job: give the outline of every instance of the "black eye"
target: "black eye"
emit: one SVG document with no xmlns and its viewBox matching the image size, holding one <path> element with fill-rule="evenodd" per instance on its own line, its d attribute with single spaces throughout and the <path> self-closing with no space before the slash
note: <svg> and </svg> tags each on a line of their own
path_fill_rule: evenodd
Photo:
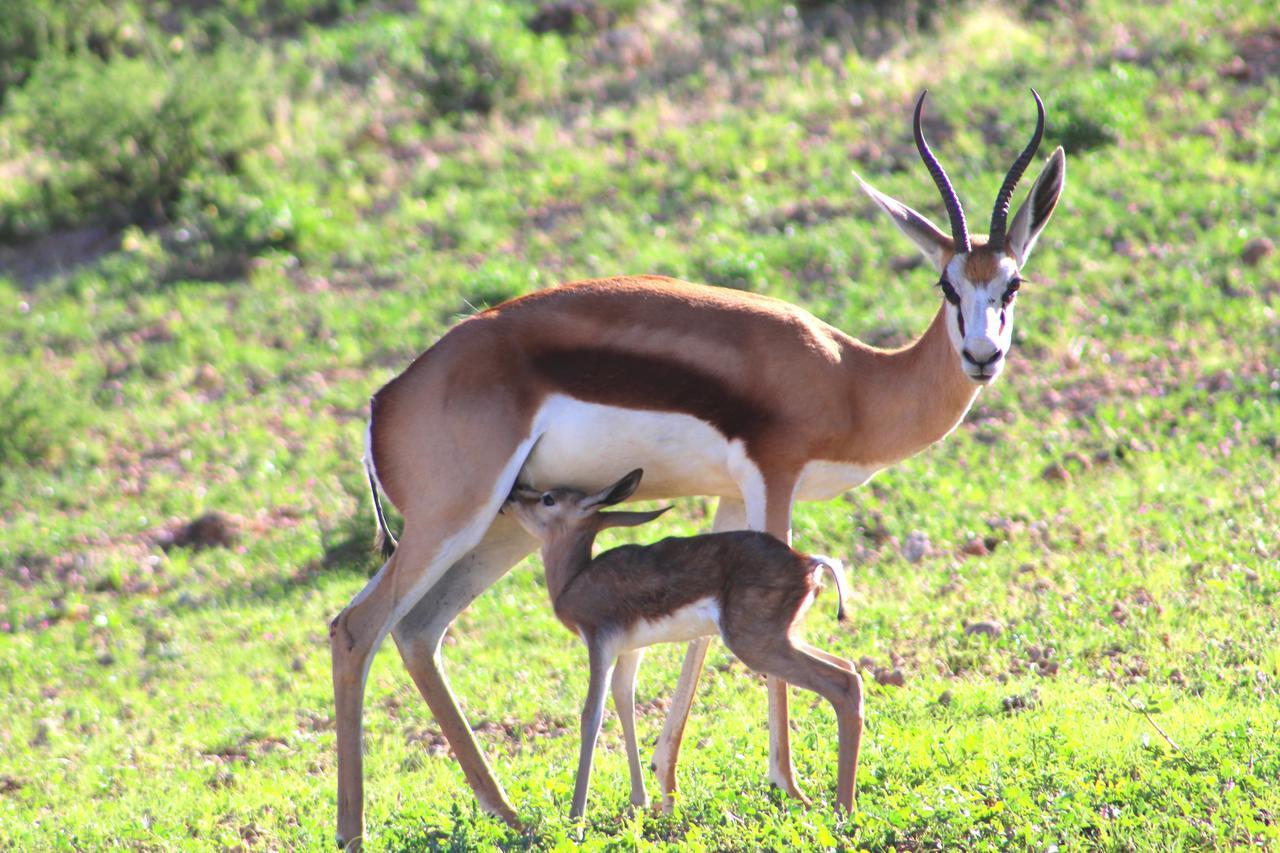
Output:
<svg viewBox="0 0 1280 853">
<path fill-rule="evenodd" d="M 544 506 L 550 507 L 554 506 L 556 502 L 554 498 L 551 494 L 547 493 L 548 494 L 544 494 L 541 501 Z"/>
<path fill-rule="evenodd" d="M 937 283 L 946 300 L 954 306 L 959 306 L 960 300 L 957 293 L 949 280 L 944 277 Z"/>
<path fill-rule="evenodd" d="M 1002 305 L 1007 306 L 1012 302 L 1018 291 L 1022 283 L 1021 279 L 1015 278 L 1008 283 L 1006 290 L 1002 296 Z"/>
</svg>

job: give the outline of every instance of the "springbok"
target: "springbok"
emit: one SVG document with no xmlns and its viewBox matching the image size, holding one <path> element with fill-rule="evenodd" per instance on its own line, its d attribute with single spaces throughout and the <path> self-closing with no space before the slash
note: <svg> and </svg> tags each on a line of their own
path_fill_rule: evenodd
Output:
<svg viewBox="0 0 1280 853">
<path fill-rule="evenodd" d="M 657 517 L 671 507 L 645 512 L 601 512 L 602 508 L 628 499 L 640 484 L 644 470 L 637 469 L 594 495 L 560 487 L 544 492 L 517 486 L 508 505 L 516 520 L 540 541 L 548 591 L 557 617 L 588 646 L 590 683 L 582 714 L 579 762 L 570 817 L 584 816 L 595 744 L 602 724 L 606 687 L 610 685 L 626 741 L 633 806 L 648 805 L 634 727 L 634 684 L 643 649 L 658 642 L 686 641 L 719 633 L 728 648 L 751 669 L 818 693 L 832 703 L 838 722 L 837 808 L 850 813 L 854 802 L 858 756 L 864 716 L 861 679 L 851 663 L 796 640 L 792 633 L 817 594 L 819 575 L 825 568 L 834 578 L 838 600 L 837 618 L 845 620 L 843 567 L 829 558 L 800 554 L 774 536 L 762 531 L 735 531 L 666 539 L 648 546 L 626 545 L 591 557 L 592 543 L 601 529 L 642 524 Z"/>
<path fill-rule="evenodd" d="M 391 633 L 410 673 L 446 737 L 483 809 L 520 825 L 473 737 L 440 666 L 439 642 L 453 618 L 537 544 L 535 539 L 499 511 L 517 479 L 533 486 L 565 485 L 591 493 L 637 466 L 648 472 L 637 498 L 720 497 L 712 530 L 763 529 L 788 542 L 794 501 L 827 499 L 863 483 L 879 469 L 919 452 L 954 430 L 982 387 L 1000 375 L 1011 339 L 1014 302 L 1021 269 L 1059 200 L 1065 176 L 1063 149 L 1054 150 L 1010 224 L 1006 222 L 1011 198 L 1043 135 L 1044 108 L 1036 95 L 1037 128 L 998 192 L 987 239 L 970 236 L 958 198 L 920 130 L 923 93 L 913 116 L 916 145 L 946 203 L 952 228 L 949 236 L 919 213 L 858 180 L 863 189 L 940 273 L 941 304 L 931 324 L 913 344 L 892 351 L 867 346 L 788 303 L 758 295 L 644 275 L 582 282 L 522 296 L 463 320 L 372 397 L 365 463 L 376 507 L 380 488 L 405 517 L 402 539 L 381 568 L 330 625 L 338 765 L 338 839 L 357 843 L 363 833 L 362 714 L 368 667 L 383 638 Z M 709 640 L 692 640 L 653 761 L 666 807 L 670 807 L 680 741 Z M 769 677 L 769 779 L 791 795 L 804 799 L 794 780 L 789 742 L 786 683 Z M 389 537 L 379 506 L 379 530 Z"/>
</svg>

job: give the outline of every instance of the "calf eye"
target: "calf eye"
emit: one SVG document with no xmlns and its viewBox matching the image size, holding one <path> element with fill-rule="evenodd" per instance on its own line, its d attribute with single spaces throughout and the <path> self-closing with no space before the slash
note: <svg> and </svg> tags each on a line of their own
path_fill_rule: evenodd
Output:
<svg viewBox="0 0 1280 853">
<path fill-rule="evenodd" d="M 542 504 L 547 507 L 551 507 L 555 505 L 556 501 L 552 495 L 548 493 L 543 495 L 542 500 Z"/>
</svg>

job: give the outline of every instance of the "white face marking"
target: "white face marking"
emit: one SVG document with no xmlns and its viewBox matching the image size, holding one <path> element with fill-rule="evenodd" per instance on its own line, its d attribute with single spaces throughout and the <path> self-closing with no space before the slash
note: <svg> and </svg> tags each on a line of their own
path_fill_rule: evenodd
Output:
<svg viewBox="0 0 1280 853">
<path fill-rule="evenodd" d="M 563 395 L 550 395 L 535 418 L 535 432 L 542 436 L 520 476 L 520 483 L 543 489 L 565 486 L 590 493 L 609 485 L 634 468 L 643 468 L 645 472 L 635 499 L 707 495 L 738 496 L 739 488 L 730 471 L 730 444 L 719 431 L 700 419 L 684 414 L 627 409 L 585 402 Z"/>
<path fill-rule="evenodd" d="M 881 466 L 867 466 L 821 460 L 815 460 L 806 464 L 794 492 L 794 500 L 828 500 L 863 484 L 873 476 Z"/>
<path fill-rule="evenodd" d="M 694 602 L 664 617 L 654 620 L 641 619 L 617 638 L 619 653 L 642 648 L 661 642 L 686 642 L 693 639 L 719 633 L 720 608 L 716 598 L 708 597 Z"/>
<path fill-rule="evenodd" d="M 1003 370 L 1011 343 L 1015 304 L 1004 305 L 1003 300 L 1010 282 L 1016 278 L 1018 271 L 1017 263 L 1009 257 L 1000 257 L 995 274 L 990 281 L 975 283 L 968 280 L 964 272 L 964 257 L 957 256 L 947 265 L 946 274 L 960 300 L 959 309 L 948 301 L 946 311 L 949 337 L 961 361 L 962 368 L 974 381 L 984 384 L 992 382 Z M 963 318 L 964 335 L 961 335 L 958 315 Z"/>
</svg>

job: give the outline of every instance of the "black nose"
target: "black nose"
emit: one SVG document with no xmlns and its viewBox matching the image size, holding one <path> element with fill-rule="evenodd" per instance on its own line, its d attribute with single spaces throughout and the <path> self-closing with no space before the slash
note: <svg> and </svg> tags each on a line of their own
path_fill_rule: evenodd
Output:
<svg viewBox="0 0 1280 853">
<path fill-rule="evenodd" d="M 980 360 L 967 349 L 963 349 L 963 354 L 970 362 L 979 367 L 985 367 L 996 363 L 1002 358 L 1003 353 L 1000 349 L 996 349 L 986 360 Z"/>
</svg>

